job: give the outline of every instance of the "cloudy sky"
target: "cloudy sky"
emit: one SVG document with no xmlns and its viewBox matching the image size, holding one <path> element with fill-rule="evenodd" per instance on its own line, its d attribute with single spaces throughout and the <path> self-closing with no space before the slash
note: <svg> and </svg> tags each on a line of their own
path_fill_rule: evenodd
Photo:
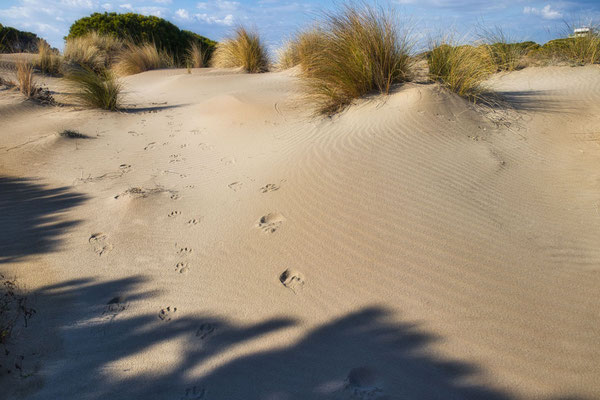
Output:
<svg viewBox="0 0 600 400">
<path fill-rule="evenodd" d="M 94 12 L 133 12 L 165 18 L 179 26 L 216 40 L 223 38 L 235 25 L 242 24 L 256 27 L 270 47 L 275 47 L 300 28 L 309 25 L 325 7 L 331 7 L 332 1 L 314 0 L 209 0 L 205 1 L 185 0 L 0 0 L 0 23 L 33 32 L 46 39 L 54 46 L 62 48 L 64 37 L 73 21 Z M 557 36 L 563 28 L 565 21 L 574 22 L 582 20 L 586 23 L 600 20 L 600 0 L 565 0 L 559 1 L 501 0 L 380 0 L 379 4 L 392 4 L 403 14 L 409 16 L 418 33 L 425 37 L 450 28 L 465 37 L 471 33 L 476 25 L 501 26 L 512 38 L 520 40 L 532 40 L 542 43 Z"/>
</svg>

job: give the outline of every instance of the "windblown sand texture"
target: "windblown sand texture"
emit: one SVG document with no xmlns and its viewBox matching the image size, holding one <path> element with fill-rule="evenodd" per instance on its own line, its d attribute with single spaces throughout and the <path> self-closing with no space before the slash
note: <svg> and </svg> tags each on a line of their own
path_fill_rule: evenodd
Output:
<svg viewBox="0 0 600 400">
<path fill-rule="evenodd" d="M 405 399 L 600 399 L 600 67 L 528 68 L 496 77 L 491 83 L 510 102 L 513 110 L 477 108 L 433 84 L 406 84 L 390 96 L 361 101 L 334 118 L 315 118 L 301 96 L 293 71 L 252 75 L 213 69 L 152 71 L 125 78 L 127 111 L 115 113 L 36 105 L 7 90 L 0 93 L 0 271 L 19 278 L 37 312 L 21 332 L 16 351 L 7 356 L 8 363 L 19 362 L 21 369 L 0 378 L 4 399 L 205 399 L 210 400 Z M 67 128 L 90 137 L 70 138 L 57 134 Z M 51 89 L 62 91 L 59 81 L 46 79 Z"/>
</svg>

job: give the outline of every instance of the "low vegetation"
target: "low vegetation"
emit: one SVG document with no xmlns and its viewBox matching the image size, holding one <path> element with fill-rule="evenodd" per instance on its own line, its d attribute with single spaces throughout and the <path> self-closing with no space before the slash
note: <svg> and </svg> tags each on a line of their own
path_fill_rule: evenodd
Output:
<svg viewBox="0 0 600 400">
<path fill-rule="evenodd" d="M 472 101 L 477 101 L 485 91 L 482 84 L 491 74 L 497 70 L 497 65 L 492 58 L 486 46 L 453 45 L 451 41 L 442 41 L 435 44 L 427 56 L 430 78 L 441 83 L 450 90 Z"/>
<path fill-rule="evenodd" d="M 159 50 L 154 43 L 147 43 L 139 45 L 128 43 L 123 51 L 119 54 L 117 63 L 115 65 L 115 70 L 121 75 L 131 75 L 154 69 L 167 68 L 173 66 L 174 62 L 172 57 L 165 51 Z"/>
<path fill-rule="evenodd" d="M 112 72 L 106 70 L 99 72 L 87 67 L 75 67 L 68 70 L 65 75 L 65 78 L 70 85 L 74 92 L 73 96 L 81 105 L 91 108 L 98 108 L 111 111 L 116 111 L 119 107 L 122 87 Z"/>
<path fill-rule="evenodd" d="M 202 48 L 198 43 L 192 42 L 190 46 L 187 51 L 186 64 L 187 68 L 203 68 L 208 66 L 210 53 L 206 50 Z"/>
<path fill-rule="evenodd" d="M 107 35 L 102 35 L 96 32 L 92 32 L 82 36 L 71 38 L 67 38 L 64 53 L 64 60 L 68 63 L 86 67 L 98 71 L 109 68 L 114 62 L 122 51 L 124 47 L 124 42 L 116 37 Z"/>
<path fill-rule="evenodd" d="M 552 40 L 545 44 L 538 53 L 538 56 L 554 59 L 560 61 L 565 61 L 575 65 L 597 64 L 600 63 L 600 36 L 596 33 L 588 33 L 578 36 Z"/>
<path fill-rule="evenodd" d="M 38 55 L 37 66 L 41 72 L 46 74 L 53 75 L 59 75 L 62 62 L 62 58 L 55 49 L 52 49 L 48 43 L 40 40 L 38 43 Z"/>
<path fill-rule="evenodd" d="M 36 52 L 38 48 L 38 44 L 42 42 L 49 46 L 45 40 L 38 38 L 36 34 L 19 30 L 11 27 L 7 27 L 0 24 L 0 53 Z"/>
<path fill-rule="evenodd" d="M 243 27 L 238 27 L 233 36 L 219 43 L 216 48 L 213 57 L 213 66 L 220 68 L 227 68 L 242 67 L 246 72 L 254 73 L 267 72 L 269 65 L 269 61 L 267 52 L 260 39 L 257 33 L 250 31 Z"/>
<path fill-rule="evenodd" d="M 70 139 L 91 139 L 91 137 L 89 136 L 74 130 L 68 129 L 67 129 L 60 132 L 59 131 L 59 136 Z"/>
<path fill-rule="evenodd" d="M 155 16 L 146 16 L 134 13 L 119 14 L 115 13 L 94 13 L 89 16 L 79 19 L 71 25 L 67 39 L 85 36 L 93 32 L 97 33 L 103 36 L 110 36 L 131 42 L 137 45 L 142 45 L 146 43 L 155 43 L 158 48 L 162 49 L 172 55 L 178 64 L 184 65 L 187 51 L 191 43 L 195 43 L 209 55 L 215 47 L 216 42 L 192 32 L 180 29 L 169 21 Z"/>
<path fill-rule="evenodd" d="M 16 77 L 18 84 L 19 89 L 22 94 L 28 98 L 33 97 L 37 90 L 33 74 L 33 64 L 23 58 L 17 59 L 16 68 Z"/>
<path fill-rule="evenodd" d="M 298 33 L 292 40 L 287 42 L 279 53 L 278 61 L 277 65 L 278 69 L 283 70 L 291 68 L 301 64 L 307 65 L 306 61 L 319 47 L 322 42 L 323 34 L 317 28 Z"/>
<path fill-rule="evenodd" d="M 326 15 L 324 20 L 318 29 L 299 35 L 296 41 L 290 45 L 289 64 L 298 63 L 301 67 L 301 76 L 304 81 L 308 96 L 315 101 L 321 113 L 332 114 L 350 104 L 353 100 L 371 92 L 385 94 L 389 93 L 393 85 L 410 80 L 411 76 L 411 42 L 407 31 L 397 25 L 397 20 L 393 12 L 364 5 L 360 7 L 350 5 L 344 7 L 340 12 Z"/>
</svg>

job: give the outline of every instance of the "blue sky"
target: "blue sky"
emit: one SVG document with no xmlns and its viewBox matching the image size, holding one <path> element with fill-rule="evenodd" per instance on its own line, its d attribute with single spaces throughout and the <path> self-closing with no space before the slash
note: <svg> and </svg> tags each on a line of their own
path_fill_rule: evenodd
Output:
<svg viewBox="0 0 600 400">
<path fill-rule="evenodd" d="M 310 24 L 324 8 L 331 8 L 333 3 L 329 1 L 309 0 L 158 0 L 0 0 L 0 23 L 33 32 L 46 39 L 54 46 L 63 48 L 63 39 L 73 21 L 94 12 L 134 12 L 162 17 L 185 29 L 193 31 L 216 40 L 222 39 L 237 24 L 249 25 L 256 28 L 270 47 L 275 48 L 296 31 Z M 563 27 L 565 22 L 583 18 L 597 21 L 600 16 L 600 0 L 571 0 L 551 1 L 507 0 L 503 1 L 483 0 L 381 0 L 379 4 L 391 4 L 403 14 L 408 16 L 419 34 L 426 36 L 450 28 L 463 37 L 473 32 L 475 25 L 482 22 L 491 26 L 500 25 L 512 38 L 520 40 L 532 40 L 543 43 L 557 36 Z"/>
</svg>

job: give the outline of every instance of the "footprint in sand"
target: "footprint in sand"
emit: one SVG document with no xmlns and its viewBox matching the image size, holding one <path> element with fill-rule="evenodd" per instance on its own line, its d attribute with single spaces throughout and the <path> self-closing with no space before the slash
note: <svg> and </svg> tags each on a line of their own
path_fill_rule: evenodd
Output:
<svg viewBox="0 0 600 400">
<path fill-rule="evenodd" d="M 189 271 L 189 267 L 188 263 L 184 262 L 178 262 L 175 266 L 175 271 L 178 272 L 182 274 L 187 274 Z"/>
<path fill-rule="evenodd" d="M 170 306 L 165 307 L 167 308 L 162 308 L 159 313 L 158 315 L 159 319 L 160 319 L 164 321 L 168 321 L 172 320 L 175 316 L 178 308 Z"/>
<path fill-rule="evenodd" d="M 238 182 L 234 182 L 228 185 L 228 187 L 234 191 L 236 192 L 242 188 L 243 184 L 244 183 Z"/>
<path fill-rule="evenodd" d="M 108 254 L 113 248 L 112 244 L 108 243 L 108 235 L 101 233 L 95 233 L 90 236 L 88 241 L 93 247 L 95 253 L 101 257 Z"/>
<path fill-rule="evenodd" d="M 279 185 L 270 183 L 260 188 L 261 192 L 264 193 L 280 190 L 280 186 Z"/>
<path fill-rule="evenodd" d="M 256 225 L 259 228 L 266 233 L 274 233 L 281 225 L 285 221 L 285 217 L 281 214 L 276 212 L 274 213 L 270 213 L 260 218 Z"/>
<path fill-rule="evenodd" d="M 170 197 L 173 200 L 178 200 L 180 198 L 179 194 L 173 193 L 175 194 L 171 194 Z"/>
<path fill-rule="evenodd" d="M 222 162 L 226 165 L 232 165 L 236 163 L 236 159 L 233 157 L 225 157 L 221 159 L 221 163 Z"/>
<path fill-rule="evenodd" d="M 216 329 L 215 325 L 211 323 L 204 323 L 199 326 L 199 327 L 196 331 L 196 332 L 195 336 L 200 338 L 202 340 L 213 334 Z"/>
<path fill-rule="evenodd" d="M 178 249 L 177 254 L 181 255 L 193 253 L 191 252 L 193 251 L 191 247 L 181 247 L 179 248 Z"/>
<path fill-rule="evenodd" d="M 210 150 L 214 150 L 214 147 L 215 146 L 204 143 L 200 143 L 198 146 L 201 150 L 205 151 Z"/>
<path fill-rule="evenodd" d="M 143 133 L 139 133 L 135 131 L 128 131 L 128 132 L 130 135 L 136 137 L 134 136 L 138 136 L 143 135 Z"/>
<path fill-rule="evenodd" d="M 178 400 L 202 400 L 206 399 L 206 393 L 207 393 L 205 388 L 201 386 L 193 386 L 185 389 L 185 394 Z"/>
<path fill-rule="evenodd" d="M 168 215 L 168 217 L 173 218 L 178 216 L 182 214 L 181 213 L 180 211 L 171 211 Z"/>
<path fill-rule="evenodd" d="M 123 173 L 127 173 L 131 171 L 132 166 L 128 164 L 121 164 L 119 167 L 120 171 Z"/>
<path fill-rule="evenodd" d="M 380 386 L 378 377 L 376 373 L 373 369 L 366 367 L 359 367 L 351 370 L 345 381 L 344 391 L 349 392 L 358 399 L 375 399 L 381 396 L 383 391 L 379 386 Z"/>
<path fill-rule="evenodd" d="M 187 224 L 191 226 L 199 224 L 202 221 L 203 217 L 197 217 L 199 218 L 195 218 L 188 220 Z"/>
<path fill-rule="evenodd" d="M 151 150 L 155 148 L 156 144 L 156 142 L 150 142 L 152 143 L 148 143 L 144 149 L 145 150 Z"/>
<path fill-rule="evenodd" d="M 106 305 L 104 312 L 103 310 L 103 315 L 110 315 L 111 318 L 115 318 L 118 314 L 127 309 L 128 305 L 125 302 L 125 298 L 122 296 L 117 296 L 108 301 Z"/>
<path fill-rule="evenodd" d="M 280 282 L 287 288 L 291 290 L 295 293 L 302 288 L 305 282 L 305 279 L 302 273 L 299 272 L 292 269 L 286 269 L 279 277 Z"/>
</svg>

